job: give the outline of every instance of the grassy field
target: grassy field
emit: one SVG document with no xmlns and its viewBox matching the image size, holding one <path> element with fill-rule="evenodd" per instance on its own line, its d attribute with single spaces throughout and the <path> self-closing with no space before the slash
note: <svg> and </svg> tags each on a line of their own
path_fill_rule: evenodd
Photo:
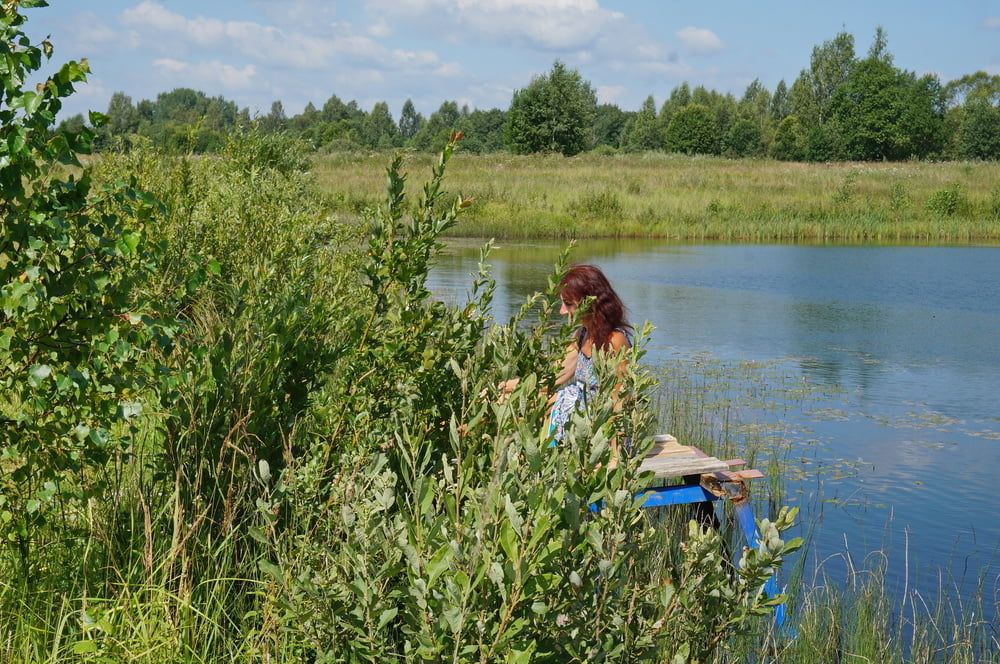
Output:
<svg viewBox="0 0 1000 664">
<path fill-rule="evenodd" d="M 742 241 L 801 241 L 947 242 L 1000 240 L 1000 163 L 858 163 L 806 164 L 759 160 L 735 160 L 650 153 L 637 155 L 563 157 L 559 156 L 457 155 L 448 188 L 477 200 L 452 235 L 506 238 L 630 237 Z M 349 218 L 380 200 L 386 154 L 357 155 L 337 154 L 317 157 L 313 171 L 337 214 Z M 404 163 L 412 175 L 410 189 L 430 170 L 431 158 L 412 154 Z"/>
</svg>

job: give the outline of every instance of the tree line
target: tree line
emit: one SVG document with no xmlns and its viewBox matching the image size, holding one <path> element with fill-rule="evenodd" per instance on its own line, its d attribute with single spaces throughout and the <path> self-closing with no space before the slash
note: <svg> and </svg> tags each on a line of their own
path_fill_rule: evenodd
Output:
<svg viewBox="0 0 1000 664">
<path fill-rule="evenodd" d="M 466 152 L 558 153 L 663 151 L 736 157 L 767 157 L 795 161 L 939 159 L 1000 159 L 1000 76 L 978 71 L 943 84 L 935 74 L 921 75 L 896 67 L 883 28 L 879 28 L 866 55 L 858 56 L 853 35 L 843 32 L 813 48 L 809 62 L 789 87 L 783 79 L 771 90 L 755 79 L 739 97 L 685 82 L 673 88 L 659 106 L 651 94 L 636 112 L 609 103 L 599 104 L 593 86 L 577 71 L 557 60 L 549 71 L 514 93 L 509 109 L 473 109 L 448 100 L 426 118 L 407 99 L 397 120 L 386 102 L 378 102 L 367 112 L 354 100 L 346 102 L 333 94 L 319 108 L 310 102 L 300 114 L 287 116 L 281 101 L 274 101 L 268 113 L 255 117 L 229 100 L 182 87 L 136 104 L 123 92 L 115 92 L 108 106 L 109 123 L 99 131 L 97 147 L 108 147 L 121 137 L 138 133 L 170 151 L 210 152 L 218 149 L 232 129 L 255 122 L 265 131 L 292 135 L 319 149 L 328 151 L 404 148 L 427 152 L 444 144 L 453 130 L 464 132 Z M 79 115 L 66 123 L 79 126 L 84 121 Z"/>
</svg>

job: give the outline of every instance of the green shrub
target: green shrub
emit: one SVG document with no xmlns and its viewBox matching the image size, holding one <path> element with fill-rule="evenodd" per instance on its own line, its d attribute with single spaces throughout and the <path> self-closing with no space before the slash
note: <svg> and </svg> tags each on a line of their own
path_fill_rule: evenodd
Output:
<svg viewBox="0 0 1000 664">
<path fill-rule="evenodd" d="M 853 170 L 845 175 L 840 185 L 834 193 L 832 198 L 834 205 L 845 205 L 851 201 L 858 177 L 858 172 Z"/>
<path fill-rule="evenodd" d="M 987 215 L 992 219 L 1000 221 L 1000 187 L 995 187 L 991 193 L 987 206 Z"/>
<path fill-rule="evenodd" d="M 621 217 L 623 213 L 623 208 L 620 198 L 616 192 L 609 190 L 598 192 L 586 192 L 578 199 L 570 203 L 567 209 L 568 214 L 603 219 L 611 219 Z"/>
<path fill-rule="evenodd" d="M 593 155 L 604 156 L 610 156 L 620 154 L 620 150 L 612 145 L 602 144 L 593 148 L 589 153 Z"/>
<path fill-rule="evenodd" d="M 764 523 L 765 545 L 746 554 L 738 572 L 721 555 L 719 537 L 692 525 L 679 566 L 669 571 L 652 564 L 662 541 L 632 496 L 643 484 L 636 467 L 651 442 L 654 421 L 649 403 L 652 380 L 641 367 L 642 342 L 629 351 L 630 369 L 620 377 L 618 398 L 614 398 L 616 358 L 597 356 L 602 389 L 588 404 L 588 415 L 575 418 L 559 446 L 551 447 L 544 414 L 570 328 L 553 320 L 559 267 L 546 294 L 533 294 L 510 322 L 491 328 L 486 315 L 494 287 L 483 262 L 468 305 L 456 309 L 431 300 L 426 287 L 427 266 L 440 246 L 436 237 L 453 224 L 466 199 L 442 206 L 441 177 L 452 146 L 448 146 L 411 220 L 403 220 L 406 207 L 398 158 L 389 169 L 387 200 L 373 215 L 364 273 L 368 294 L 343 312 L 357 321 L 296 431 L 294 458 L 261 504 L 262 527 L 256 535 L 271 542 L 271 555 L 259 564 L 272 577 L 287 629 L 316 661 L 382 661 L 388 651 L 412 661 L 589 661 L 597 659 L 660 661 L 679 653 L 704 660 L 731 634 L 751 627 L 753 616 L 768 612 L 757 593 L 774 564 L 799 545 L 779 540 L 794 514 L 785 512 L 776 524 Z M 612 441 L 629 439 L 635 450 L 612 469 Z M 516 375 L 522 380 L 508 399 L 496 401 L 496 383 Z"/>
<path fill-rule="evenodd" d="M 968 202 L 961 185 L 957 183 L 938 190 L 931 194 L 926 203 L 926 209 L 939 215 L 948 217 L 963 213 L 968 209 Z"/>
<path fill-rule="evenodd" d="M 903 183 L 898 182 L 893 185 L 890 193 L 889 204 L 889 208 L 895 212 L 900 212 L 904 210 L 909 206 L 910 198 L 908 193 Z"/>
</svg>

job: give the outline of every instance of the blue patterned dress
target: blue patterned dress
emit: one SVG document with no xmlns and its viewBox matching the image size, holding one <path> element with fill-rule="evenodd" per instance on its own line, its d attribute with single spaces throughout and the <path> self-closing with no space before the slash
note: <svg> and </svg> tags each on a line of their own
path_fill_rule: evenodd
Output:
<svg viewBox="0 0 1000 664">
<path fill-rule="evenodd" d="M 570 420 L 574 412 L 586 413 L 588 396 L 596 391 L 598 387 L 597 378 L 593 364 L 593 358 L 585 355 L 582 350 L 586 336 L 586 329 L 583 329 L 578 338 L 577 346 L 579 350 L 573 378 L 558 389 L 556 393 L 556 398 L 551 411 L 549 428 L 549 432 L 553 439 L 553 445 L 562 439 L 565 432 L 565 426 Z"/>
</svg>

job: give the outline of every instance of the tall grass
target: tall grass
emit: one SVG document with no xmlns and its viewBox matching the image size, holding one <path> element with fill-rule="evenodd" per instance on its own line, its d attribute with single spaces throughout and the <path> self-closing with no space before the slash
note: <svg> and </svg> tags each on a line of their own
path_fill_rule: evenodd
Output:
<svg viewBox="0 0 1000 664">
<path fill-rule="evenodd" d="M 634 237 L 743 241 L 878 241 L 962 242 L 1000 240 L 1000 218 L 996 210 L 1000 187 L 1000 163 L 857 163 L 803 164 L 750 159 L 736 160 L 653 153 L 637 155 L 585 155 L 569 158 L 559 156 L 459 155 L 453 189 L 477 200 L 453 235 L 505 238 Z M 382 185 L 377 166 L 386 159 L 382 155 L 339 154 L 318 156 L 312 168 L 331 208 L 349 219 L 377 200 Z M 428 157 L 413 154 L 407 163 L 422 168 Z"/>
</svg>

